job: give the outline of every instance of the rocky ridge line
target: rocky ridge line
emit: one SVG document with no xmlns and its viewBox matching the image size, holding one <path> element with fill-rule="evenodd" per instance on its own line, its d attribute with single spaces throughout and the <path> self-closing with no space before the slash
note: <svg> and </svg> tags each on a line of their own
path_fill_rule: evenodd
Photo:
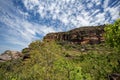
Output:
<svg viewBox="0 0 120 80">
<path fill-rule="evenodd" d="M 101 25 L 103 26 L 90 26 L 77 28 L 66 32 L 59 32 L 53 33 L 49 33 L 45 36 L 43 40 L 45 41 L 49 41 L 47 42 L 55 40 L 56 41 L 66 41 L 71 43 L 84 44 L 97 44 L 103 42 L 105 41 L 103 40 L 105 40 L 103 36 L 104 36 L 104 29 L 105 25 Z"/>
</svg>

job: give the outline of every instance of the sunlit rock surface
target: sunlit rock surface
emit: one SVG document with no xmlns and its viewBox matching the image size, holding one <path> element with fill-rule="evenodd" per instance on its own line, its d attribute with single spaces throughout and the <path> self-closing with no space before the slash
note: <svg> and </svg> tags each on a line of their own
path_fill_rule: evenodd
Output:
<svg viewBox="0 0 120 80">
<path fill-rule="evenodd" d="M 66 32 L 61 32 L 53 33 L 49 33 L 44 37 L 44 41 L 53 41 L 51 40 L 60 41 L 67 41 L 72 43 L 85 44 L 97 44 L 103 42 L 104 42 L 104 36 L 103 38 L 104 30 L 104 25 L 100 26 L 90 26 L 77 28 Z"/>
<path fill-rule="evenodd" d="M 0 62 L 3 62 L 11 60 L 17 59 L 23 56 L 21 52 L 16 51 L 6 50 L 5 52 L 0 55 Z"/>
</svg>

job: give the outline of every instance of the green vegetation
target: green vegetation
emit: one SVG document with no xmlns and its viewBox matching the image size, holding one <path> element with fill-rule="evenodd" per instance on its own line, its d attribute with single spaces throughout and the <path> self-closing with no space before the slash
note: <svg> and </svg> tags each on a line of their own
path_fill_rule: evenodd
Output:
<svg viewBox="0 0 120 80">
<path fill-rule="evenodd" d="M 18 60 L 10 61 L 5 63 L 1 63 L 0 66 L 0 79 L 3 80 L 106 80 L 108 74 L 115 72 L 119 73 L 120 72 L 120 68 L 119 57 L 120 57 L 113 49 L 109 48 L 107 47 L 109 46 L 103 47 L 106 44 L 94 45 L 86 45 L 86 51 L 82 52 L 81 53 L 81 48 L 83 48 L 79 45 L 69 44 L 60 45 L 55 42 L 47 42 L 35 41 L 37 42 L 33 42 L 29 45 L 30 51 L 29 49 L 30 57 L 30 58 L 23 60 Z M 68 55 L 70 56 L 66 56 L 66 54 Z M 24 54 L 26 54 L 25 52 Z M 77 47 L 79 48 L 76 48 Z"/>
<path fill-rule="evenodd" d="M 115 49 L 120 50 L 120 19 L 119 19 L 113 24 L 106 25 L 108 26 L 105 28 L 106 34 L 105 33 L 106 42 L 112 47 L 117 48 Z"/>
<path fill-rule="evenodd" d="M 15 60 L 7 61 L 9 62 L 0 63 L 0 80 L 107 80 L 108 74 L 115 73 L 120 73 L 120 57 L 119 52 L 116 51 L 116 49 L 110 47 L 104 43 L 99 44 L 95 45 L 84 45 L 84 46 L 76 44 L 71 44 L 67 42 L 53 42 L 55 41 L 49 42 L 43 42 L 38 40 L 31 43 L 28 48 L 23 49 L 23 54 L 30 54 L 30 57 L 28 58 Z M 116 24 L 111 25 L 105 29 L 107 33 L 106 34 L 106 39 L 110 46 L 116 47 L 117 49 L 120 48 L 120 44 L 119 40 L 120 34 L 120 20 L 114 23 Z M 117 27 L 117 30 L 115 26 L 119 26 L 119 27 Z M 114 29 L 115 27 L 115 30 L 112 29 Z M 111 35 L 114 34 L 116 35 Z"/>
</svg>

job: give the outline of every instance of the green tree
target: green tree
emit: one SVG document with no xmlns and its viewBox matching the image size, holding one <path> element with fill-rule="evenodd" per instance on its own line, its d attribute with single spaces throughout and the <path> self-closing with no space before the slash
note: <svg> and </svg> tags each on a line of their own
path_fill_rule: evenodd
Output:
<svg viewBox="0 0 120 80">
<path fill-rule="evenodd" d="M 114 24 L 107 25 L 105 28 L 105 33 L 106 31 L 105 35 L 106 41 L 108 45 L 112 47 L 118 49 L 116 50 L 120 50 L 120 19 L 119 19 L 117 20 L 116 20 Z"/>
</svg>

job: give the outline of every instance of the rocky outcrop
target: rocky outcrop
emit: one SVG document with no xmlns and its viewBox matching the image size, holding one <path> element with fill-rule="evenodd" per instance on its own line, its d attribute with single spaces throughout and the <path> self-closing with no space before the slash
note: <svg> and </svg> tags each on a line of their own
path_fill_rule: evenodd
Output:
<svg viewBox="0 0 120 80">
<path fill-rule="evenodd" d="M 21 52 L 8 50 L 6 51 L 0 55 L 0 62 L 4 62 L 17 59 L 22 57 L 23 56 Z"/>
<path fill-rule="evenodd" d="M 53 41 L 51 40 L 60 41 L 67 41 L 71 43 L 86 44 L 95 44 L 99 43 L 104 42 L 104 36 L 103 38 L 104 30 L 104 25 L 102 26 L 96 26 L 98 27 L 94 26 L 86 27 L 82 27 L 71 30 L 67 32 L 62 32 L 54 33 L 50 33 L 45 36 L 43 40 L 46 41 Z"/>
<path fill-rule="evenodd" d="M 108 75 L 108 80 L 120 80 L 120 74 L 116 73 L 115 73 Z"/>
</svg>

